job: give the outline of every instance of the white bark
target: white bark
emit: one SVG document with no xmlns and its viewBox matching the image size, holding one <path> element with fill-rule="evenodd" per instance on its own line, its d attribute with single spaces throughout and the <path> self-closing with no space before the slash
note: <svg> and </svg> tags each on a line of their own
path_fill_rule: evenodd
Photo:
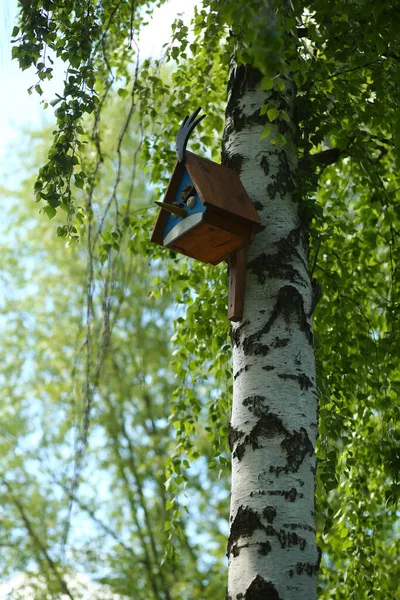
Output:
<svg viewBox="0 0 400 600">
<path fill-rule="evenodd" d="M 231 532 L 228 547 L 229 567 L 228 600 L 314 600 L 316 596 L 316 577 L 318 569 L 318 553 L 315 541 L 314 514 L 315 445 L 317 432 L 317 400 L 312 325 L 313 297 L 308 265 L 307 225 L 301 222 L 299 204 L 293 197 L 297 155 L 294 120 L 295 89 L 288 81 L 283 93 L 261 91 L 259 73 L 241 66 L 231 71 L 223 154 L 224 163 L 236 169 L 261 218 L 262 229 L 248 249 L 244 314 L 242 321 L 232 325 L 234 389 L 230 437 L 232 460 Z M 291 117 L 290 123 L 280 120 L 274 122 L 286 139 L 285 147 L 271 144 L 271 138 L 260 140 L 267 119 L 259 116 L 261 104 L 272 100 Z"/>
</svg>

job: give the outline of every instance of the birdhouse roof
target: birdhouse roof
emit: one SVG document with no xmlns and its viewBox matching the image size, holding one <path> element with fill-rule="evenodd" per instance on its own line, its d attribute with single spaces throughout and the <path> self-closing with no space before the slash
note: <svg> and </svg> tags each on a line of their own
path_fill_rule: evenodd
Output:
<svg viewBox="0 0 400 600">
<path fill-rule="evenodd" d="M 252 202 L 235 171 L 192 153 L 186 150 L 185 160 L 181 162 L 177 161 L 164 198 L 164 202 L 171 204 L 175 201 L 179 186 L 186 169 L 202 203 L 207 207 L 211 207 L 234 218 L 245 221 L 254 230 L 258 229 L 260 219 Z M 168 211 L 161 209 L 158 215 L 152 236 L 151 241 L 163 245 L 163 232 L 168 219 Z"/>
<path fill-rule="evenodd" d="M 242 184 L 240 179 L 236 172 L 224 166 L 186 151 L 185 155 L 186 159 L 184 164 L 195 186 L 201 201 L 206 206 L 211 206 L 236 216 L 258 224 L 260 220 L 255 207 Z"/>
</svg>

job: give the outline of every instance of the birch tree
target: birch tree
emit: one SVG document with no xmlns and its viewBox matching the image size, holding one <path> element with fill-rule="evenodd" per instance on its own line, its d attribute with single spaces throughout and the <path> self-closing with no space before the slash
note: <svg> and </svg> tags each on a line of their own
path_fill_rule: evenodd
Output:
<svg viewBox="0 0 400 600">
<path fill-rule="evenodd" d="M 114 91 L 127 99 L 130 114 L 137 111 L 143 131 L 143 151 L 156 194 L 163 192 L 175 158 L 171 143 L 182 117 L 203 101 L 208 117 L 192 149 L 219 159 L 219 144 L 223 140 L 222 162 L 238 172 L 260 215 L 263 226 L 247 253 L 245 312 L 242 321 L 231 327 L 233 365 L 231 369 L 224 317 L 226 278 L 223 266 L 215 270 L 174 258 L 167 264 L 168 287 L 175 285 L 184 313 L 177 320 L 174 341 L 175 370 L 180 382 L 172 398 L 171 419 L 176 429 L 177 452 L 168 469 L 167 488 L 175 493 L 185 482 L 189 462 L 198 459 L 195 441 L 202 406 L 193 383 L 210 374 L 217 392 L 209 398 L 209 431 L 214 449 L 213 467 L 227 468 L 226 443 L 229 438 L 232 455 L 232 490 L 230 523 L 228 599 L 315 599 L 320 555 L 315 542 L 316 524 L 327 575 L 321 579 L 320 597 L 385 597 L 391 584 L 387 575 L 377 580 L 369 566 L 393 547 L 382 537 L 395 523 L 394 505 L 398 496 L 397 382 L 398 254 L 397 174 L 400 144 L 398 27 L 396 6 L 388 1 L 327 2 L 320 0 L 292 2 L 202 0 L 195 12 L 190 35 L 188 25 L 178 17 L 164 59 L 139 63 L 136 37 L 146 10 L 154 8 L 153 2 L 89 2 L 85 6 L 69 0 L 59 3 L 40 0 L 22 4 L 13 52 L 23 69 L 35 64 L 40 82 L 52 76 L 52 67 L 44 56 L 45 48 L 70 64 L 64 90 L 55 100 L 57 123 L 53 145 L 35 183 L 37 198 L 50 218 L 62 207 L 68 216 L 58 235 L 76 240 L 83 217 L 92 214 L 97 169 L 103 158 L 97 128 L 107 95 Z M 139 227 L 133 214 L 116 212 L 116 227 L 121 239 Z M 314 509 L 318 395 L 320 423 L 317 524 Z M 317 391 L 314 352 L 313 313 L 322 292 L 315 320 L 319 382 Z M 86 209 L 79 209 L 74 200 L 74 184 L 86 192 Z M 171 510 L 170 543 L 179 527 L 179 511 Z M 96 151 L 92 163 L 84 153 L 84 140 L 92 138 Z M 162 74 L 163 60 L 175 65 L 168 77 Z M 229 434 L 226 420 L 231 390 L 233 397 Z M 117 201 L 120 176 L 117 172 L 112 200 Z M 155 260 L 167 260 L 156 250 L 145 250 Z M 83 115 L 92 115 L 94 125 L 89 129 Z M 370 497 L 381 498 L 371 512 Z M 335 576 L 347 584 L 336 587 Z M 150 212 L 147 223 L 149 230 L 154 216 Z M 225 382 L 232 374 L 233 389 Z"/>
<path fill-rule="evenodd" d="M 232 326 L 234 388 L 232 414 L 229 436 L 232 453 L 232 489 L 229 544 L 229 575 L 228 598 L 315 598 L 316 578 L 319 563 L 315 539 L 314 512 L 315 445 L 317 430 L 317 398 L 312 323 L 313 301 L 311 280 L 308 268 L 307 230 L 299 214 L 299 206 L 293 199 L 297 161 L 293 115 L 295 92 L 293 83 L 288 80 L 279 96 L 279 109 L 289 116 L 284 148 L 268 146 L 262 138 L 264 126 L 259 106 L 268 101 L 276 102 L 276 95 L 261 91 L 261 73 L 246 67 L 233 65 L 231 71 L 224 142 L 224 160 L 240 166 L 241 179 L 260 212 L 262 229 L 248 251 L 244 319 Z"/>
</svg>

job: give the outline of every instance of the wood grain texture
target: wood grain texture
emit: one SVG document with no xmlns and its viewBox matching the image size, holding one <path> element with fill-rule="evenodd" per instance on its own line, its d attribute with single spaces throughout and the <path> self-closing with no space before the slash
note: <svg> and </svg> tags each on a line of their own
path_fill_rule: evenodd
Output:
<svg viewBox="0 0 400 600">
<path fill-rule="evenodd" d="M 243 247 L 243 239 L 210 224 L 203 220 L 200 224 L 181 236 L 167 247 L 189 257 L 194 258 L 203 262 L 215 265 L 225 259 L 239 248 Z"/>
<path fill-rule="evenodd" d="M 202 222 L 185 233 L 168 245 L 169 248 L 192 258 L 211 264 L 217 264 L 250 243 L 259 227 L 260 219 L 252 202 L 245 190 L 238 175 L 232 170 L 209 160 L 187 152 L 185 163 L 177 162 L 167 189 L 164 199 L 164 204 L 171 204 L 175 201 L 179 186 L 186 169 L 195 187 L 201 201 L 206 208 Z M 160 245 L 164 246 L 164 234 L 168 218 L 168 210 L 160 209 L 152 235 L 151 241 Z"/>
<path fill-rule="evenodd" d="M 229 281 L 228 304 L 228 320 L 235 322 L 242 320 L 244 307 L 245 278 L 246 268 L 246 248 L 244 247 L 230 256 L 228 261 L 229 267 Z"/>
<path fill-rule="evenodd" d="M 191 178 L 198 192 L 200 198 L 204 205 L 218 208 L 225 212 L 236 216 L 256 225 L 260 224 L 260 219 L 254 206 L 236 172 L 228 168 L 196 155 L 190 152 L 186 152 L 186 160 L 185 164 Z"/>
</svg>

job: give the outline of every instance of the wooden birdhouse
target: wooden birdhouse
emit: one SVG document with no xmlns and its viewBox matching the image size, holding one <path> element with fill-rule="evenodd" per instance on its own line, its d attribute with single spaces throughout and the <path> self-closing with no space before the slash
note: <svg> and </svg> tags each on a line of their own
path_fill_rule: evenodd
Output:
<svg viewBox="0 0 400 600">
<path fill-rule="evenodd" d="M 189 137 L 194 128 L 204 117 L 196 118 L 201 109 L 197 109 L 190 117 L 185 117 L 177 136 L 176 147 L 178 158 L 163 201 L 157 203 L 161 208 L 152 234 L 151 241 L 192 258 L 215 265 L 232 256 L 251 242 L 255 233 L 259 229 L 260 219 L 254 206 L 235 171 L 207 159 L 186 151 L 186 145 Z"/>
</svg>

